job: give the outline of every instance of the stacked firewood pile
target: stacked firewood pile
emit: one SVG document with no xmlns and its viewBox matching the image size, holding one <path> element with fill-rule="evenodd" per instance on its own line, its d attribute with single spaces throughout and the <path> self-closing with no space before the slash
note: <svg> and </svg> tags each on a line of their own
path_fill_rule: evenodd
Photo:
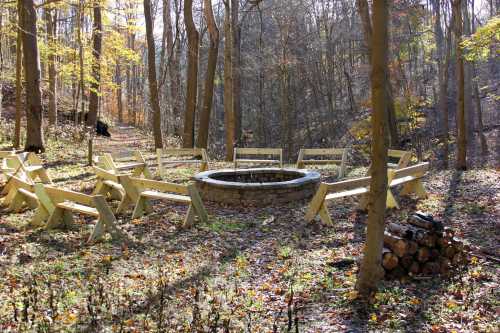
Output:
<svg viewBox="0 0 500 333">
<path fill-rule="evenodd" d="M 418 212 L 409 217 L 406 224 L 401 224 L 391 223 L 386 226 L 386 230 L 384 236 L 384 246 L 382 262 L 387 278 L 400 278 L 406 275 L 422 275 L 426 276 L 438 274 L 447 275 L 452 267 L 458 266 L 466 262 L 466 253 L 469 249 L 463 242 L 456 238 L 452 229 L 443 227 L 442 223 L 433 219 L 433 217 L 422 212 Z"/>
</svg>

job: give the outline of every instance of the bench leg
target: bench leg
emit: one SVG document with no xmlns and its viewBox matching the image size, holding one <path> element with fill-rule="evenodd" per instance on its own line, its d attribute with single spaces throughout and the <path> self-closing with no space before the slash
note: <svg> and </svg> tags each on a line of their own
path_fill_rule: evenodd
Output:
<svg viewBox="0 0 500 333">
<path fill-rule="evenodd" d="M 183 228 L 189 228 L 194 224 L 195 220 L 195 210 L 193 206 L 194 205 L 190 205 L 187 213 L 183 223 Z"/>
<path fill-rule="evenodd" d="M 333 226 L 333 222 L 326 207 L 325 201 L 321 207 L 319 211 L 319 215 L 322 222 L 328 225 Z"/>
<path fill-rule="evenodd" d="M 387 208 L 395 208 L 399 209 L 399 206 L 396 200 L 393 195 L 391 190 L 388 188 L 387 192 L 386 205 Z"/>
<path fill-rule="evenodd" d="M 24 199 L 24 195 L 19 192 L 20 191 L 15 191 L 15 193 L 12 199 L 9 204 L 8 209 L 10 211 L 17 213 L 19 213 L 21 210 L 25 201 Z"/>
<path fill-rule="evenodd" d="M 419 179 L 408 183 L 404 185 L 400 193 L 402 195 L 408 195 L 412 193 L 415 193 L 420 199 L 425 198 L 427 197 L 427 193 L 421 181 Z"/>
<path fill-rule="evenodd" d="M 369 193 L 366 193 L 361 196 L 361 197 L 359 205 L 359 209 L 362 211 L 367 211 L 369 202 Z"/>
<path fill-rule="evenodd" d="M 64 225 L 64 228 L 67 229 L 71 228 L 74 223 L 74 221 L 72 213 L 70 211 L 64 210 L 62 217 Z"/>
<path fill-rule="evenodd" d="M 44 222 L 49 218 L 49 214 L 45 208 L 42 207 L 44 206 L 39 206 L 36 211 L 35 214 L 28 225 L 30 227 L 35 228 L 43 226 Z"/>
<path fill-rule="evenodd" d="M 191 200 L 191 205 L 194 209 L 194 213 L 200 218 L 201 222 L 206 223 L 208 222 L 208 215 L 206 211 L 199 193 L 194 185 L 189 185 L 188 188 L 188 192 L 190 196 Z"/>
<path fill-rule="evenodd" d="M 4 197 L 2 205 L 9 206 L 14 198 L 18 192 L 13 186 L 12 186 L 7 193 L 8 194 Z"/>
<path fill-rule="evenodd" d="M 208 170 L 208 166 L 206 162 L 202 162 L 200 166 L 200 172 L 203 172 Z"/>
<path fill-rule="evenodd" d="M 48 173 L 45 169 L 39 169 L 37 173 L 38 177 L 41 179 L 42 183 L 47 184 L 52 184 L 52 181 Z"/>
<path fill-rule="evenodd" d="M 87 241 L 88 243 L 94 242 L 100 239 L 101 239 L 105 232 L 106 227 L 104 221 L 101 219 L 103 218 L 98 218 L 98 220 L 92 232 Z"/>
<path fill-rule="evenodd" d="M 111 210 L 107 204 L 103 196 L 96 196 L 94 199 L 95 206 L 99 213 L 99 218 L 93 232 L 89 238 L 88 242 L 93 242 L 101 238 L 106 231 L 110 233 L 111 237 L 115 240 L 124 241 L 122 240 L 127 240 L 127 236 L 117 227 L 116 223 L 116 219 Z"/>
<path fill-rule="evenodd" d="M 106 185 L 99 179 L 97 182 L 95 187 L 91 194 L 94 195 L 96 195 L 106 193 L 105 190 Z"/>
<path fill-rule="evenodd" d="M 146 206 L 146 201 L 148 200 L 142 197 L 140 195 L 135 206 L 132 216 L 133 219 L 138 218 L 144 215 L 145 214 Z"/>
<path fill-rule="evenodd" d="M 56 228 L 63 224 L 63 217 L 64 209 L 57 207 L 55 207 L 54 211 L 53 211 L 48 220 L 46 227 L 47 230 L 55 229 Z"/>
</svg>

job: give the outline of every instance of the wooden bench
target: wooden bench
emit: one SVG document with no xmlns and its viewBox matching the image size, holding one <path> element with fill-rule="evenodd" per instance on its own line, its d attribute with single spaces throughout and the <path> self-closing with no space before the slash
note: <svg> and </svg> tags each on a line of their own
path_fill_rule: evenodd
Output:
<svg viewBox="0 0 500 333">
<path fill-rule="evenodd" d="M 129 205 L 135 204 L 137 198 L 132 198 L 125 190 L 123 186 L 120 183 L 120 176 L 124 176 L 124 174 L 117 174 L 111 171 L 102 169 L 98 167 L 93 167 L 93 170 L 96 176 L 97 180 L 96 185 L 92 194 L 95 195 L 102 195 L 108 198 L 120 201 L 119 205 L 116 210 L 115 213 L 119 214 L 125 210 Z"/>
<path fill-rule="evenodd" d="M 42 183 L 48 184 L 52 184 L 52 181 L 46 169 L 43 167 L 42 162 L 38 156 L 31 152 L 26 153 L 12 154 L 6 156 L 3 158 L 2 169 L 3 173 L 10 173 L 16 175 L 24 174 L 21 177 L 28 177 L 32 180 L 39 178 Z"/>
<path fill-rule="evenodd" d="M 138 218 L 152 211 L 149 201 L 153 199 L 177 202 L 189 205 L 188 211 L 183 224 L 184 227 L 189 227 L 194 224 L 195 216 L 198 216 L 202 222 L 208 222 L 208 216 L 196 187 L 193 184 L 188 186 L 160 181 L 137 178 L 126 176 L 119 177 L 121 183 L 130 197 L 136 198 L 136 203 L 132 218 Z"/>
<path fill-rule="evenodd" d="M 234 148 L 234 154 L 233 161 L 235 170 L 238 168 L 238 164 L 242 163 L 265 164 L 278 164 L 282 169 L 283 165 L 283 152 L 282 148 Z M 237 157 L 242 155 L 251 156 L 276 156 L 280 159 L 263 159 L 258 159 L 246 158 L 242 159 Z"/>
<path fill-rule="evenodd" d="M 102 156 L 98 157 L 98 166 L 103 169 L 113 171 L 114 173 L 131 172 L 131 176 L 138 177 L 142 174 L 149 179 L 153 178 L 151 173 L 141 152 L 135 150 L 133 154 L 136 161 L 134 162 L 117 163 L 114 159 L 112 155 L 108 153 L 103 154 Z"/>
<path fill-rule="evenodd" d="M 347 148 L 312 148 L 310 149 L 300 149 L 296 166 L 299 169 L 303 169 L 305 165 L 332 164 L 340 164 L 339 178 L 343 178 L 345 176 L 345 172 L 347 159 Z M 308 156 L 312 156 L 316 157 L 323 156 L 331 157 L 334 159 L 307 159 Z M 335 157 L 341 157 L 336 159 Z"/>
<path fill-rule="evenodd" d="M 127 239 L 126 235 L 116 226 L 116 218 L 102 195 L 89 195 L 68 190 L 60 189 L 49 185 L 35 184 L 35 192 L 39 201 L 53 208 L 45 228 L 49 230 L 61 227 L 69 227 L 73 222 L 73 213 L 78 213 L 96 218 L 97 222 L 87 242 L 93 242 L 102 238 L 105 232 L 109 232 L 114 240 L 118 240 L 122 241 Z"/>
<path fill-rule="evenodd" d="M 9 190 L 6 196 L 3 200 L 3 205 L 9 206 L 7 210 L 18 213 L 26 206 L 31 209 L 37 209 L 29 224 L 31 227 L 39 227 L 48 219 L 53 210 L 53 206 L 45 202 L 40 202 L 36 194 L 37 188 L 37 184 L 27 181 L 15 176 L 12 176 L 9 181 L 10 185 Z M 43 187 L 43 185 L 39 184 L 38 185 Z"/>
<path fill-rule="evenodd" d="M 318 214 L 324 223 L 331 225 L 332 221 L 327 209 L 327 202 L 344 197 L 357 196 L 363 196 L 359 207 L 366 209 L 368 202 L 369 187 L 371 182 L 371 177 L 363 177 L 361 178 L 353 179 L 332 183 L 321 183 L 318 189 L 310 203 L 305 216 L 306 221 L 311 222 Z M 403 195 L 414 193 L 420 198 L 426 197 L 426 193 L 421 181 L 421 179 L 429 168 L 429 163 L 425 162 L 413 166 L 395 170 L 388 170 L 388 184 L 386 204 L 386 208 L 400 208 L 393 195 L 391 188 L 404 184 L 404 187 L 400 194 Z"/>
<path fill-rule="evenodd" d="M 177 165 L 190 164 L 199 164 L 200 166 L 199 170 L 200 172 L 208 170 L 209 162 L 207 153 L 205 148 L 178 148 L 164 149 L 158 148 L 156 151 L 157 157 L 158 169 L 158 173 L 162 178 L 165 172 L 164 167 L 165 164 L 173 164 Z M 192 159 L 182 159 L 182 157 L 189 157 Z M 171 157 L 177 158 L 176 160 L 172 160 Z"/>
</svg>

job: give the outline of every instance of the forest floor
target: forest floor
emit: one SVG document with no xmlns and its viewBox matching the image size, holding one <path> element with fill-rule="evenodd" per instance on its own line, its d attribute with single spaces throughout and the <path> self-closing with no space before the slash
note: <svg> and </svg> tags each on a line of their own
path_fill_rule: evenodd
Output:
<svg viewBox="0 0 500 333">
<path fill-rule="evenodd" d="M 497 166 L 484 166 L 461 172 L 450 170 L 431 170 L 423 182 L 430 196 L 423 200 L 400 198 L 402 209 L 387 211 L 387 222 L 401 221 L 416 210 L 427 211 L 457 230 L 457 235 L 472 245 L 473 252 L 468 265 L 455 269 L 449 277 L 409 278 L 403 281 L 384 281 L 379 291 L 366 303 L 357 298 L 353 288 L 364 241 L 366 214 L 356 211 L 356 199 L 340 200 L 328 206 L 335 223 L 332 227 L 306 223 L 303 218 L 308 202 L 297 202 L 279 207 L 243 208 L 206 204 L 210 218 L 208 224 L 198 224 L 187 230 L 180 228 L 187 206 L 155 202 L 153 214 L 131 221 L 130 212 L 117 216 L 119 225 L 134 241 L 128 247 L 108 240 L 95 244 L 86 243 L 93 221 L 79 218 L 74 229 L 61 231 L 30 230 L 25 227 L 33 213 L 30 209 L 15 215 L 0 207 L 0 331 L 87 332 L 223 332 L 226 326 L 230 332 L 356 332 L 375 331 L 442 332 L 498 332 L 500 328 L 499 277 L 500 172 Z M 80 144 L 58 137 L 48 140 L 46 153 L 42 156 L 56 186 L 91 193 L 96 180 L 86 162 L 86 152 Z M 141 133 L 129 128 L 112 129 L 112 139 L 97 139 L 95 153 L 112 152 L 124 157 L 135 149 L 152 151 L 150 143 Z M 168 181 L 186 183 L 197 170 L 179 167 L 168 171 Z M 337 171 L 334 167 L 319 169 L 323 179 L 334 180 Z M 349 167 L 348 179 L 364 174 L 366 166 Z M 218 161 L 211 168 L 220 168 L 227 164 Z M 0 143 L 0 149 L 7 148 L 7 143 Z"/>
</svg>

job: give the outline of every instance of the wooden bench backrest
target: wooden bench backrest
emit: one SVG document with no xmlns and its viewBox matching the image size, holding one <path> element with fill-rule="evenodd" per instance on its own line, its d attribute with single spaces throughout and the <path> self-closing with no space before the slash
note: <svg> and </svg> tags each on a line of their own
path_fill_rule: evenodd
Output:
<svg viewBox="0 0 500 333">
<path fill-rule="evenodd" d="M 69 190 L 61 189 L 51 186 L 44 186 L 44 190 L 52 201 L 57 204 L 65 201 L 69 201 L 88 206 L 95 207 L 94 199 L 93 201 L 94 196 L 81 193 Z"/>
<path fill-rule="evenodd" d="M 236 159 L 237 155 L 276 155 L 281 156 L 282 154 L 283 149 L 281 148 L 234 148 L 234 156 Z"/>
<path fill-rule="evenodd" d="M 9 183 L 13 188 L 20 189 L 24 189 L 32 193 L 34 193 L 34 184 L 31 180 L 27 179 L 21 179 L 20 177 L 16 176 L 13 176 L 9 177 Z"/>
<path fill-rule="evenodd" d="M 201 156 L 203 160 L 205 160 L 207 155 L 206 154 L 206 150 L 203 148 L 163 148 L 165 149 L 158 148 L 157 151 L 157 155 L 163 158 L 166 158 L 170 156 L 189 156 L 196 157 Z"/>
<path fill-rule="evenodd" d="M 188 188 L 187 186 L 178 184 L 161 181 L 152 180 L 140 178 L 125 176 L 130 180 L 135 187 L 142 189 L 149 189 L 158 191 L 163 192 L 168 192 L 180 194 L 185 195 L 189 195 Z"/>
<path fill-rule="evenodd" d="M 429 169 L 429 162 L 423 162 L 412 166 L 399 169 L 395 170 L 391 170 L 389 171 L 392 176 L 392 180 L 409 176 L 422 177 Z"/>
<path fill-rule="evenodd" d="M 113 172 L 97 167 L 95 167 L 94 165 L 93 170 L 97 177 L 102 179 L 105 180 L 113 181 L 114 182 L 119 183 L 119 180 L 118 175 Z"/>
<path fill-rule="evenodd" d="M 346 150 L 345 148 L 304 148 L 299 150 L 299 156 L 301 153 L 303 157 L 310 156 L 323 156 L 327 155 L 336 156 L 342 156 Z"/>
<path fill-rule="evenodd" d="M 5 158 L 9 156 L 15 155 L 15 151 L 0 151 L 0 157 L 1 159 Z"/>
<path fill-rule="evenodd" d="M 397 166 L 398 170 L 400 168 L 406 167 L 409 164 L 411 160 L 412 154 L 410 151 L 399 150 L 389 149 L 388 152 L 388 156 L 389 158 L 393 158 L 398 160 Z"/>
</svg>

